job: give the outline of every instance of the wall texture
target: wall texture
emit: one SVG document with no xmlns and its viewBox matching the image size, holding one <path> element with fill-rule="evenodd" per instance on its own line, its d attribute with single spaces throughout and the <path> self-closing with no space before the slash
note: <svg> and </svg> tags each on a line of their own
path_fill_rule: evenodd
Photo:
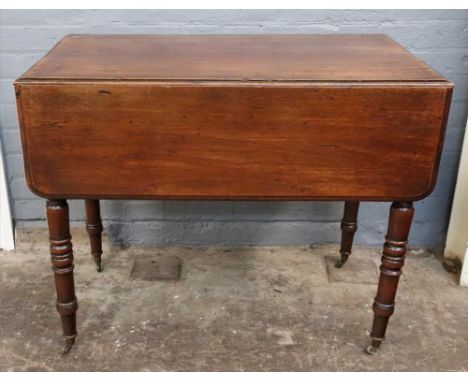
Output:
<svg viewBox="0 0 468 382">
<path fill-rule="evenodd" d="M 411 236 L 411 244 L 440 250 L 444 243 L 462 141 L 468 110 L 468 10 L 445 11 L 351 10 L 347 11 L 283 10 L 221 10 L 157 11 L 102 10 L 12 11 L 2 10 L 0 14 L 0 125 L 15 223 L 17 227 L 45 225 L 44 202 L 29 191 L 25 183 L 16 109 L 12 82 L 42 56 L 63 36 L 70 33 L 131 33 L 172 34 L 204 33 L 255 34 L 281 33 L 294 34 L 317 33 L 386 33 L 455 83 L 455 91 L 437 188 L 430 197 L 416 205 L 416 214 Z M 125 242 L 204 245 L 211 244 L 296 244 L 337 241 L 343 203 L 259 202 L 199 202 L 103 201 L 102 206 L 105 225 L 115 240 Z M 358 241 L 363 244 L 380 245 L 384 236 L 388 214 L 388 203 L 364 203 L 361 208 Z M 84 219 L 82 201 L 71 201 L 71 219 L 79 224 Z"/>
</svg>

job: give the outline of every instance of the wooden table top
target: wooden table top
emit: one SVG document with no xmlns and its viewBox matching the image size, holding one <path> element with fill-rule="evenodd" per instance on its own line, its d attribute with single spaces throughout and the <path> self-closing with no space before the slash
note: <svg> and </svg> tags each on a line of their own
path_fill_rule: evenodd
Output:
<svg viewBox="0 0 468 382">
<path fill-rule="evenodd" d="M 179 80 L 224 81 L 292 81 L 325 82 L 355 81 L 360 82 L 446 82 L 446 80 L 427 65 L 413 56 L 387 35 L 370 35 L 70 35 L 61 40 L 46 56 L 22 76 L 20 80 L 148 80 L 160 81 Z"/>
<path fill-rule="evenodd" d="M 453 85 L 385 35 L 289 35 L 283 36 L 247 35 L 178 35 L 73 35 L 65 38 L 44 58 L 15 83 L 22 136 L 26 178 L 32 191 L 46 198 L 143 199 L 277 199 L 300 200 L 418 200 L 427 196 L 435 186 Z"/>
</svg>

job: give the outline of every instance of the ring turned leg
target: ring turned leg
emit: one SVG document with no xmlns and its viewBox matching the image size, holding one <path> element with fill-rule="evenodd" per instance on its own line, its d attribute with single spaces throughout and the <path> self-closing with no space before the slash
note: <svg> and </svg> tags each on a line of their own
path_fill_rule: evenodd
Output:
<svg viewBox="0 0 468 382">
<path fill-rule="evenodd" d="M 66 346 L 63 352 L 65 354 L 69 352 L 74 343 L 77 334 L 76 327 L 76 313 L 78 306 L 74 288 L 73 263 L 73 253 L 71 240 L 71 236 L 69 230 L 69 214 L 67 200 L 49 200 L 46 205 L 47 217 L 49 229 L 50 250 L 51 254 L 52 267 L 54 274 L 57 298 L 57 310 L 60 314 Z"/>
<path fill-rule="evenodd" d="M 406 246 L 414 212 L 413 203 L 409 202 L 394 202 L 391 207 L 387 233 L 383 250 L 382 263 L 380 267 L 380 276 L 377 293 L 373 306 L 374 314 L 374 320 L 371 334 L 372 344 L 365 350 L 370 354 L 374 353 L 380 345 L 384 338 L 388 322 L 390 317 L 394 312 L 395 298 L 397 290 L 399 278 L 402 273 L 401 269 L 403 265 L 406 252 Z"/>
<path fill-rule="evenodd" d="M 344 213 L 343 218 L 341 224 L 342 235 L 340 252 L 341 256 L 340 260 L 336 262 L 335 267 L 340 268 L 345 264 L 348 258 L 352 251 L 352 246 L 355 233 L 357 230 L 357 219 L 359 207 L 359 202 L 349 201 L 345 202 Z"/>
<path fill-rule="evenodd" d="M 101 261 L 102 249 L 102 241 L 101 234 L 103 230 L 100 213 L 100 207 L 99 200 L 85 200 L 86 212 L 86 228 L 89 235 L 91 248 L 91 253 L 93 257 L 96 264 L 97 271 L 100 272 L 102 271 Z"/>
</svg>

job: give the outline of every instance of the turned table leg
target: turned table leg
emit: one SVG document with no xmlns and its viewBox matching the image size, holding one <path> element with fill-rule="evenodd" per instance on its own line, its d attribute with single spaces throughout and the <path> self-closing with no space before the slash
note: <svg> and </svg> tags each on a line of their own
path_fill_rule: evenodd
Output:
<svg viewBox="0 0 468 382">
<path fill-rule="evenodd" d="M 86 228 L 89 235 L 91 248 L 91 253 L 93 257 L 96 264 L 97 271 L 100 272 L 102 271 L 101 261 L 102 249 L 102 241 L 101 234 L 103 230 L 100 213 L 100 209 L 99 200 L 85 200 L 86 212 Z"/>
<path fill-rule="evenodd" d="M 69 230 L 69 214 L 67 200 L 48 200 L 46 206 L 47 216 L 49 231 L 50 248 L 52 267 L 54 274 L 57 298 L 57 302 L 56 306 L 61 318 L 63 333 L 66 343 L 64 354 L 68 352 L 74 343 L 77 334 L 76 327 L 76 313 L 78 306 L 74 288 L 73 266 L 73 253 L 71 240 L 71 236 Z"/>
<path fill-rule="evenodd" d="M 340 268 L 345 264 L 348 258 L 352 251 L 353 239 L 358 226 L 357 225 L 357 219 L 359 207 L 359 202 L 351 201 L 347 201 L 345 204 L 343 218 L 341 224 L 342 235 L 340 253 L 342 258 L 336 262 L 335 267 Z"/>
<path fill-rule="evenodd" d="M 373 306 L 374 314 L 374 318 L 371 335 L 372 344 L 365 350 L 370 354 L 375 352 L 380 345 L 384 338 L 388 322 L 390 317 L 394 312 L 395 298 L 397 290 L 399 278 L 402 273 L 401 269 L 403 265 L 406 252 L 406 246 L 414 212 L 413 202 L 394 202 L 391 207 L 387 233 L 383 250 L 382 261 L 380 268 L 380 276 L 377 293 Z"/>
</svg>

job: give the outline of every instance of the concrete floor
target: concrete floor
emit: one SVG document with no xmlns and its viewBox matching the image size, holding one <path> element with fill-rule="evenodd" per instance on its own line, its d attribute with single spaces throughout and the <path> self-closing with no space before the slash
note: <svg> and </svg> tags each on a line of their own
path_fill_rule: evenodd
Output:
<svg viewBox="0 0 468 382">
<path fill-rule="evenodd" d="M 86 239 L 81 230 L 74 232 L 76 289 L 79 301 L 77 342 L 67 357 L 59 355 L 62 346 L 60 323 L 55 309 L 53 279 L 48 257 L 47 232 L 21 232 L 17 252 L 0 252 L 0 371 L 72 371 L 392 371 L 443 371 L 468 369 L 468 289 L 458 287 L 454 276 L 444 271 L 439 259 L 422 251 L 412 251 L 409 255 L 399 290 L 396 312 L 391 320 L 386 340 L 377 354 L 371 356 L 364 354 L 372 319 L 371 303 L 375 294 L 380 250 L 357 247 L 344 269 L 336 270 L 332 265 L 337 256 L 338 246 L 235 248 L 112 248 L 105 243 L 104 273 L 98 274 L 89 255 Z M 158 273 L 157 266 L 176 257 L 182 262 L 180 280 L 141 280 Z"/>
</svg>

